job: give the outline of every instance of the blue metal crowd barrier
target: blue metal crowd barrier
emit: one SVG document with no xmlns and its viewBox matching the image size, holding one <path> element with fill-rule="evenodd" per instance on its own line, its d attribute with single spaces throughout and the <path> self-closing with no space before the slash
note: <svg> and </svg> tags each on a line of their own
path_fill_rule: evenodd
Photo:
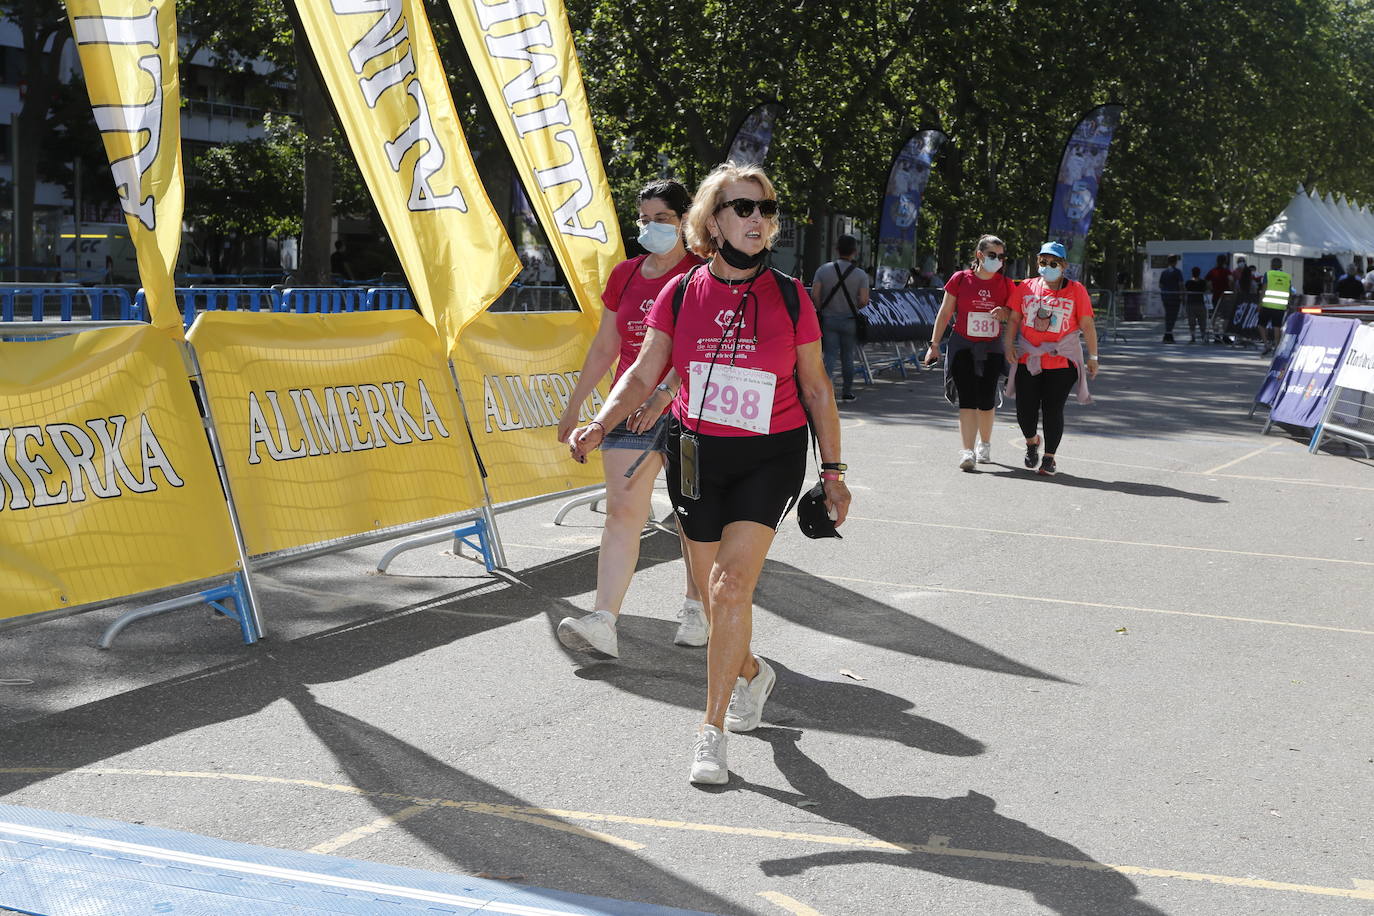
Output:
<svg viewBox="0 0 1374 916">
<path fill-rule="evenodd" d="M 409 291 L 403 287 L 362 289 L 358 288 L 289 288 L 281 290 L 256 287 L 194 287 L 175 289 L 178 306 L 182 310 L 184 325 L 189 328 L 200 312 L 219 310 L 260 312 L 330 313 L 412 308 L 412 301 Z M 148 320 L 145 293 L 140 289 L 135 304 L 136 318 Z"/>
<path fill-rule="evenodd" d="M 135 320 L 138 316 L 137 308 L 126 289 L 115 287 L 64 287 L 19 285 L 0 287 L 0 320 L 13 323 L 21 315 L 27 316 L 17 320 L 44 321 L 52 313 L 65 323 L 76 319 L 100 321 L 107 320 Z M 85 306 L 80 310 L 85 314 L 79 314 L 77 306 Z"/>
</svg>

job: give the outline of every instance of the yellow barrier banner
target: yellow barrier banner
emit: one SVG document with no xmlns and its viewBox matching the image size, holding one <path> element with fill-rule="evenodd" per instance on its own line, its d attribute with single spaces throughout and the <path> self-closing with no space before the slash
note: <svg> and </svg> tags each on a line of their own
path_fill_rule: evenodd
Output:
<svg viewBox="0 0 1374 916">
<path fill-rule="evenodd" d="M 390 311 L 344 314 L 258 314 L 215 311 L 200 314 L 189 336 L 200 364 L 204 385 L 249 554 L 258 555 L 466 511 L 483 504 L 481 483 L 447 360 L 434 329 L 413 311 Z"/>
<path fill-rule="evenodd" d="M 480 181 L 458 117 L 422 0 L 296 0 L 296 6 L 322 78 L 422 312 L 452 352 L 463 327 L 497 298 L 521 269 L 516 252 Z"/>
<path fill-rule="evenodd" d="M 0 342 L 0 487 L 0 618 L 91 604 L 233 572 L 238 568 L 237 552 L 226 504 L 177 342 L 152 327 L 123 327 L 61 336 L 52 340 Z"/>
<path fill-rule="evenodd" d="M 580 368 L 596 329 L 596 322 L 579 312 L 532 314 L 487 312 L 469 327 L 454 364 L 477 446 L 488 473 L 487 485 L 494 504 L 604 483 L 599 453 L 582 466 L 570 460 L 568 446 L 556 440 L 557 423 L 580 377 Z M 582 407 L 581 422 L 591 420 L 609 392 L 605 380 Z"/>
<path fill-rule="evenodd" d="M 625 257 L 615 209 L 595 135 L 568 17 L 562 0 L 449 0 L 463 42 L 531 201 L 582 310 L 595 317 L 601 313 L 600 297 L 612 268 Z"/>
<path fill-rule="evenodd" d="M 180 340 L 183 336 L 180 312 L 174 294 L 174 275 L 181 239 L 184 193 L 180 129 L 179 60 L 174 3 L 169 0 L 67 0 L 66 6 L 94 115 L 113 173 L 117 193 L 133 241 L 152 324 Z"/>
</svg>

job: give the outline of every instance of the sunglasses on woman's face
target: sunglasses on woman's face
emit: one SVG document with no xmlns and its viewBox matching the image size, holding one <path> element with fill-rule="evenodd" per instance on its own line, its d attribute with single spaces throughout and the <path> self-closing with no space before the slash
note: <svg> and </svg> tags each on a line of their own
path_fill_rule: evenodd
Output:
<svg viewBox="0 0 1374 916">
<path fill-rule="evenodd" d="M 739 218 L 748 218 L 753 215 L 756 205 L 762 217 L 771 218 L 777 215 L 778 209 L 778 202 L 772 199 L 756 200 L 745 198 L 739 198 L 725 201 L 716 208 L 717 213 L 726 208 L 732 208 Z"/>
<path fill-rule="evenodd" d="M 1059 266 L 1061 262 L 1058 259 L 1048 258 L 1038 260 L 1038 267 L 1052 267 Z"/>
</svg>

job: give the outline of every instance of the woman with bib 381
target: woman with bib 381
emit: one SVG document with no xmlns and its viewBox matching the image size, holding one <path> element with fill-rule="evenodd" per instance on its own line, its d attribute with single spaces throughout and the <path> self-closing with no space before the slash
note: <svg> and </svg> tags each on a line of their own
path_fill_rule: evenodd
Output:
<svg viewBox="0 0 1374 916">
<path fill-rule="evenodd" d="M 1005 242 L 993 235 L 984 235 L 978 240 L 970 267 L 953 275 L 945 286 L 945 295 L 934 325 L 932 340 L 924 361 L 926 365 L 933 365 L 938 358 L 938 345 L 947 326 L 953 328 L 946 354 L 946 375 L 957 392 L 962 450 L 959 465 L 962 470 L 973 471 L 976 463 L 991 463 L 991 437 L 997 399 L 997 388 L 1005 367 L 1002 336 L 1003 324 L 1010 315 L 1008 306 L 1016 285 L 1001 272 L 1006 252 Z"/>
<path fill-rule="evenodd" d="M 684 381 L 673 403 L 669 440 L 669 494 L 687 539 L 692 569 L 705 600 L 710 626 L 707 663 L 707 705 L 694 750 L 690 781 L 720 785 L 728 780 L 724 732 L 756 729 L 776 678 L 771 666 L 751 653 L 753 593 L 778 524 L 797 500 L 806 471 L 808 410 L 819 443 L 825 503 L 838 524 L 844 520 L 850 500 L 840 459 L 840 430 L 833 389 L 822 359 L 819 322 L 802 284 L 765 267 L 764 258 L 779 229 L 774 188 L 761 168 L 728 163 L 716 168 L 700 186 L 686 228 L 689 245 L 709 263 L 665 287 L 648 315 L 649 330 L 637 361 L 615 386 L 597 418 L 576 432 L 571 440 L 575 459 L 597 445 L 608 427 L 628 414 L 670 364 Z"/>
<path fill-rule="evenodd" d="M 618 651 L 617 626 L 622 605 L 638 562 L 641 533 L 650 512 L 654 482 L 664 461 L 666 410 L 676 390 L 677 375 L 669 370 L 637 410 L 605 436 L 601 446 L 606 483 L 606 517 L 598 558 L 596 598 L 592 614 L 562 619 L 556 633 L 566 647 L 579 651 L 594 650 L 616 658 Z M 688 190 L 677 181 L 661 180 L 648 185 L 639 193 L 639 242 L 650 252 L 615 265 L 602 298 L 606 310 L 587 354 L 579 381 L 560 420 L 557 431 L 560 441 L 568 441 L 583 404 L 619 354 L 615 380 L 619 379 L 636 360 L 645 335 L 647 314 L 662 287 L 703 261 L 685 250 L 680 226 L 692 203 Z M 701 600 L 689 567 L 685 598 L 674 643 L 685 646 L 705 646 L 707 641 L 707 625 Z M 625 475 L 642 453 L 655 447 L 629 479 Z"/>
<path fill-rule="evenodd" d="M 1056 454 L 1064 431 L 1064 409 L 1071 390 L 1082 404 L 1091 403 L 1086 380 L 1095 377 L 1099 368 L 1098 349 L 1091 299 L 1082 283 L 1063 277 L 1068 264 L 1066 248 L 1059 241 L 1043 244 L 1037 259 L 1038 276 L 1020 283 L 1003 339 L 1007 359 L 1016 367 L 1005 388 L 1008 395 L 1016 398 L 1018 423 L 1026 442 L 1025 466 L 1049 476 L 1057 472 Z M 1044 455 L 1039 457 L 1042 441 L 1036 430 L 1043 417 Z M 1088 345 L 1085 359 L 1080 330 Z"/>
</svg>

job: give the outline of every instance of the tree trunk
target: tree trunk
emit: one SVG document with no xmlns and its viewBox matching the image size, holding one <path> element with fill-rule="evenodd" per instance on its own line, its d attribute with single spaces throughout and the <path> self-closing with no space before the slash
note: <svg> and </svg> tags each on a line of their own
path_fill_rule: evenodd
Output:
<svg viewBox="0 0 1374 916">
<path fill-rule="evenodd" d="M 958 245 L 962 231 L 962 207 L 963 155 L 956 144 L 946 143 L 938 159 L 938 168 L 943 181 L 946 202 L 941 212 L 937 246 L 937 270 L 944 279 L 960 267 Z"/>
<path fill-rule="evenodd" d="M 44 5 L 29 1 L 20 5 L 18 22 L 23 42 L 25 93 L 23 105 L 17 117 L 15 140 L 19 161 L 14 164 L 12 175 L 18 193 L 14 202 L 18 211 L 13 214 L 13 246 L 16 280 L 44 281 L 47 275 L 19 272 L 18 267 L 35 267 L 33 223 L 38 161 L 44 139 L 50 127 L 48 115 L 58 83 L 58 65 L 70 32 L 64 14 L 54 18 Z"/>
<path fill-rule="evenodd" d="M 333 166 L 327 145 L 333 133 L 334 117 L 320 81 L 306 37 L 298 29 L 295 38 L 297 65 L 297 89 L 306 141 L 304 156 L 304 192 L 299 263 L 295 281 L 297 285 L 324 285 L 331 282 L 330 258 L 333 230 Z"/>
</svg>

